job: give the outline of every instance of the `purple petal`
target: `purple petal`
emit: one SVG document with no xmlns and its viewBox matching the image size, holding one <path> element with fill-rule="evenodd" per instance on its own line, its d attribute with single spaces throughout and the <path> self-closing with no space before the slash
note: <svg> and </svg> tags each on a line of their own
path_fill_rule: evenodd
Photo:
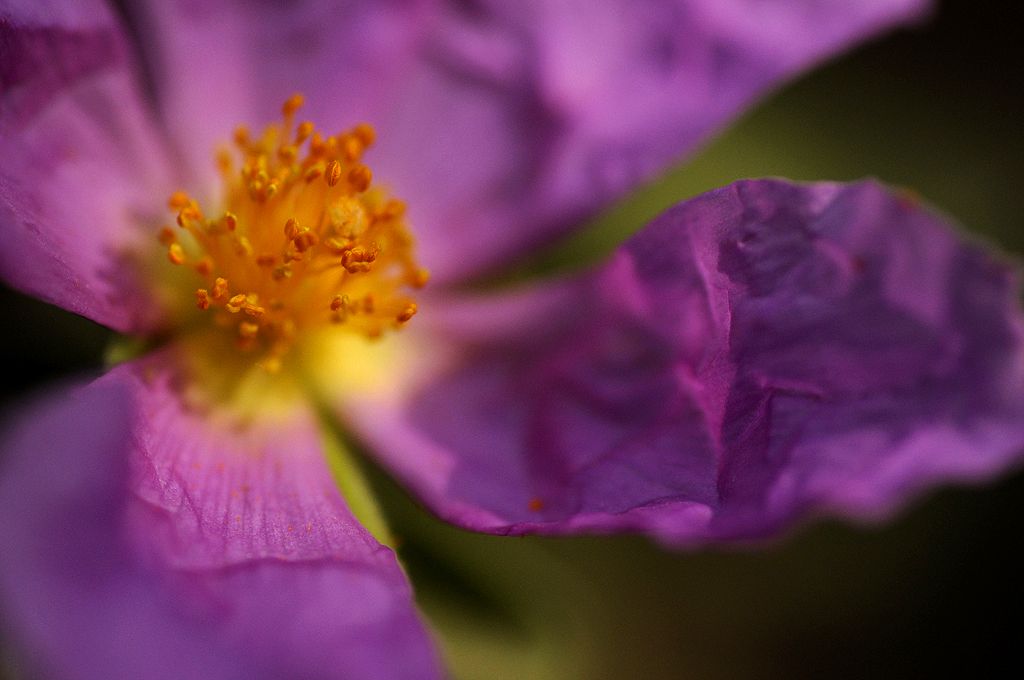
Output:
<svg viewBox="0 0 1024 680">
<path fill-rule="evenodd" d="M 160 362 L 119 368 L 98 382 L 38 405 L 22 418 L 3 444 L 6 466 L 0 485 L 1 538 L 5 557 L 0 568 L 0 588 L 8 631 L 32 670 L 55 678 L 439 678 L 438 661 L 412 606 L 410 588 L 392 554 L 358 525 L 339 496 L 313 433 L 301 415 L 256 442 L 254 430 L 233 439 L 182 410 L 167 381 L 169 371 Z"/>
<path fill-rule="evenodd" d="M 129 268 L 119 263 L 139 223 L 163 207 L 169 191 L 166 160 L 135 81 L 134 65 L 120 27 L 104 3 L 98 2 L 3 2 L 0 8 L 0 157 L 0 224 L 5 245 L 0 250 L 0 276 L 12 286 L 121 331 L 140 330 L 154 321 L 139 286 L 125 277 Z"/>
<path fill-rule="evenodd" d="M 151 3 L 164 108 L 190 153 L 209 167 L 209 143 L 226 136 L 237 120 L 260 123 L 276 118 L 279 104 L 293 90 L 304 91 L 312 106 L 308 115 L 329 129 L 366 119 L 378 126 L 380 145 L 368 158 L 377 176 L 408 201 L 425 263 L 439 281 L 468 276 L 566 232 L 688 152 L 769 89 L 823 59 L 895 25 L 917 18 L 926 6 L 925 0 L 876 0 L 848 3 L 813 0 L 676 0 L 584 2 L 381 3 L 350 1 L 340 9 L 333 3 Z"/>
<path fill-rule="evenodd" d="M 376 120 L 391 101 L 397 75 L 413 58 L 417 43 L 429 23 L 423 11 L 430 0 L 308 0 L 304 2 L 247 2 L 243 0 L 183 0 L 179 2 L 143 1 L 129 9 L 146 38 L 143 48 L 153 51 L 149 56 L 155 70 L 158 100 L 168 125 L 198 184 L 190 189 L 213 198 L 218 176 L 213 161 L 213 149 L 229 140 L 237 124 L 262 125 L 280 120 L 282 102 L 296 91 L 305 94 L 307 104 L 299 115 L 331 133 L 364 120 Z"/>
<path fill-rule="evenodd" d="M 978 245 L 967 242 L 937 216 L 873 183 L 793 185 L 780 181 L 750 181 L 733 185 L 676 206 L 631 240 L 599 272 L 506 301 L 496 298 L 463 305 L 452 299 L 441 321 L 453 328 L 446 341 L 469 337 L 447 355 L 450 363 L 401 400 L 349 406 L 351 418 L 382 457 L 438 514 L 464 527 L 499 533 L 643 530 L 673 542 L 768 537 L 822 511 L 862 518 L 882 518 L 919 491 L 943 482 L 983 480 L 1018 462 L 1024 453 L 1024 332 L 1016 274 Z"/>
</svg>

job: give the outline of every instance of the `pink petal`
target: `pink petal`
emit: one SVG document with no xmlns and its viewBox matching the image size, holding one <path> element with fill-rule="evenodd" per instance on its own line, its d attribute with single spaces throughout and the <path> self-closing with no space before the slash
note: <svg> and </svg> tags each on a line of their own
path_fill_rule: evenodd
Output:
<svg viewBox="0 0 1024 680">
<path fill-rule="evenodd" d="M 172 369 L 163 356 L 144 364 L 124 365 L 95 383 L 39 403 L 20 418 L 2 444 L 6 466 L 0 481 L 0 534 L 5 556 L 0 567 L 0 591 L 8 634 L 30 670 L 55 678 L 438 678 L 438 662 L 412 604 L 410 588 L 392 554 L 356 523 L 337 491 L 305 414 L 258 442 L 243 435 L 234 439 L 182 411 L 167 381 Z"/>
<path fill-rule="evenodd" d="M 282 103 L 296 91 L 305 94 L 307 104 L 298 115 L 331 133 L 364 120 L 377 120 L 391 100 L 397 71 L 407 68 L 427 20 L 423 10 L 430 0 L 314 0 L 303 2 L 246 2 L 239 0 L 183 0 L 179 2 L 141 2 L 130 8 L 156 74 L 158 100 L 166 121 L 193 176 L 195 184 L 188 189 L 208 198 L 214 198 L 218 180 L 213 160 L 213 149 L 229 140 L 237 124 L 260 126 L 280 120 Z"/>
<path fill-rule="evenodd" d="M 121 331 L 139 330 L 153 323 L 153 314 L 128 268 L 119 261 L 143 220 L 162 208 L 169 192 L 166 158 L 137 87 L 135 65 L 119 25 L 104 3 L 88 0 L 84 2 L 6 2 L 0 12 L 0 156 L 0 223 L 5 245 L 0 251 L 0 276 L 11 286 Z"/>
</svg>

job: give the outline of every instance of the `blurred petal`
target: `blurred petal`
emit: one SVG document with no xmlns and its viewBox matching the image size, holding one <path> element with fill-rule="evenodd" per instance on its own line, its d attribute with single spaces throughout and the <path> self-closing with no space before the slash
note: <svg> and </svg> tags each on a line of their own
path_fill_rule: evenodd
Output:
<svg viewBox="0 0 1024 680">
<path fill-rule="evenodd" d="M 130 398 L 127 391 L 109 383 L 76 390 L 69 395 L 53 395 L 22 413 L 3 439 L 4 468 L 0 483 L 0 540 L 5 558 L 0 562 L 0 593 L 3 601 L 5 638 L 18 646 L 28 670 L 39 677 L 56 678 L 174 677 L 197 678 L 207 671 L 213 676 L 232 677 L 228 660 L 217 653 L 204 631 L 170 600 L 159 575 L 144 568 L 124 544 L 121 528 L 127 503 L 125 478 L 131 420 Z"/>
<path fill-rule="evenodd" d="M 1018 462 L 1024 452 L 1024 346 L 1015 274 L 982 247 L 966 242 L 934 214 L 874 183 L 795 185 L 780 181 L 750 181 L 733 185 L 676 206 L 625 245 L 606 266 L 591 275 L 505 300 L 450 305 L 445 313 L 452 344 L 465 332 L 468 338 L 449 352 L 447 365 L 401 399 L 347 405 L 353 421 L 390 466 L 440 515 L 464 527 L 499 533 L 643 530 L 673 542 L 766 537 L 822 511 L 869 519 L 886 515 L 915 493 L 942 482 L 983 480 Z"/>
<path fill-rule="evenodd" d="M 153 322 L 143 299 L 119 263 L 138 223 L 162 207 L 169 192 L 166 159 L 135 80 L 135 67 L 120 27 L 104 3 L 92 0 L 74 3 L 53 0 L 24 2 L 0 1 L 0 156 L 0 225 L 5 243 L 0 252 L 0 276 L 12 286 L 121 331 L 138 330 Z"/>
<path fill-rule="evenodd" d="M 280 119 L 282 102 L 296 91 L 305 94 L 307 105 L 298 115 L 332 132 L 364 120 L 375 121 L 392 101 L 397 72 L 407 67 L 427 24 L 423 9 L 431 0 L 306 0 L 298 2 L 247 2 L 243 0 L 184 0 L 169 2 L 149 0 L 127 8 L 144 40 L 156 79 L 158 101 L 170 129 L 197 182 L 194 191 L 208 194 L 218 183 L 213 153 L 216 145 L 227 142 L 238 123 L 260 126 Z"/>
<path fill-rule="evenodd" d="M 7 464 L 0 489 L 4 554 L 0 583 L 9 631 L 35 672 L 55 678 L 438 678 L 438 662 L 412 605 L 410 589 L 391 551 L 377 544 L 354 520 L 336 490 L 310 424 L 300 419 L 257 441 L 252 431 L 233 437 L 205 426 L 196 414 L 184 413 L 168 382 L 168 369 L 160 361 L 126 366 L 67 397 L 53 397 L 24 416 L 4 443 Z"/>
<path fill-rule="evenodd" d="M 650 0 L 646 2 L 369 2 L 242 3 L 150 3 L 148 24 L 153 30 L 161 100 L 170 124 L 204 171 L 211 142 L 225 138 L 239 119 L 261 124 L 277 117 L 280 102 L 294 90 L 304 91 L 311 106 L 306 115 L 331 130 L 366 118 L 379 127 L 379 148 L 368 157 L 377 175 L 409 203 L 425 263 L 440 281 L 469 276 L 564 233 L 686 153 L 768 89 L 821 60 L 922 13 L 926 0 L 874 0 L 852 3 L 811 0 Z M 217 106 L 206 106 L 212 92 Z"/>
<path fill-rule="evenodd" d="M 484 0 L 446 11 L 425 49 L 424 60 L 403 85 L 390 117 L 381 121 L 379 173 L 409 201 L 413 223 L 418 226 L 423 259 L 439 281 L 474 274 L 580 227 L 582 222 L 683 157 L 769 89 L 824 58 L 920 14 L 926 3 L 920 0 L 885 0 L 854 4 L 807 1 L 695 0 L 508 2 Z"/>
</svg>

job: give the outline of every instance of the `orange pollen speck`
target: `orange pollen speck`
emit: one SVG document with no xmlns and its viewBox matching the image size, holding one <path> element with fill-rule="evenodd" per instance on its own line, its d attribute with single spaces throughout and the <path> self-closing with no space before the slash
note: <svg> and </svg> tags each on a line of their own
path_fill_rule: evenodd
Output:
<svg viewBox="0 0 1024 680">
<path fill-rule="evenodd" d="M 179 265 L 189 262 L 200 282 L 192 287 L 196 308 L 213 316 L 216 326 L 234 331 L 237 351 L 255 352 L 254 363 L 270 371 L 278 370 L 291 347 L 307 333 L 334 323 L 370 339 L 410 322 L 418 309 L 408 292 L 426 285 L 428 274 L 415 260 L 414 242 L 405 220 L 406 205 L 373 184 L 373 173 L 361 159 L 377 138 L 372 127 L 364 123 L 336 134 L 321 134 L 311 122 L 294 123 L 305 99 L 296 93 L 282 104 L 283 121 L 255 134 L 247 126 L 238 126 L 233 133 L 234 154 L 222 150 L 215 159 L 224 185 L 224 204 L 207 213 L 186 193 L 178 190 L 167 201 L 181 231 L 166 226 L 157 233 L 171 263 Z"/>
</svg>

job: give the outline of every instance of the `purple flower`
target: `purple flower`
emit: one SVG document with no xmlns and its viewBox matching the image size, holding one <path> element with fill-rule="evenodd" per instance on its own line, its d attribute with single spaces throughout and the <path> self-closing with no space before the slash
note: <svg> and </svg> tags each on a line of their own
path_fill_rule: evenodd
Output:
<svg viewBox="0 0 1024 680">
<path fill-rule="evenodd" d="M 498 3 L 382 2 L 315 3 L 141 2 L 126 11 L 137 42 L 101 2 L 4 0 L 0 4 L 0 226 L 0 275 L 15 287 L 148 342 L 152 349 L 91 382 L 55 391 L 25 408 L 6 431 L 0 491 L 0 589 L 7 631 L 36 673 L 61 678 L 437 677 L 443 672 L 394 555 L 360 524 L 376 522 L 322 421 L 324 410 L 343 421 L 433 512 L 462 527 L 495 533 L 643 531 L 674 545 L 771 537 L 814 513 L 879 518 L 922 489 L 944 481 L 984 479 L 1016 462 L 1024 446 L 1024 350 L 1014 271 L 909 198 L 873 183 L 796 185 L 779 180 L 740 182 L 675 206 L 592 271 L 486 295 L 459 285 L 563 235 L 698 144 L 770 87 L 841 49 L 922 13 L 920 0 L 871 0 L 861 3 L 713 1 Z M 242 122 L 272 122 L 284 100 L 286 121 L 267 135 L 235 133 L 241 156 L 210 162 L 211 152 Z M 331 130 L 366 119 L 376 125 L 322 138 L 296 120 L 295 89 L 309 97 L 302 114 Z M 164 251 L 151 261 L 169 195 L 182 227 L 161 231 Z M 422 291 L 421 262 L 434 278 Z M 145 71 L 153 97 L 139 87 Z"/>
</svg>

